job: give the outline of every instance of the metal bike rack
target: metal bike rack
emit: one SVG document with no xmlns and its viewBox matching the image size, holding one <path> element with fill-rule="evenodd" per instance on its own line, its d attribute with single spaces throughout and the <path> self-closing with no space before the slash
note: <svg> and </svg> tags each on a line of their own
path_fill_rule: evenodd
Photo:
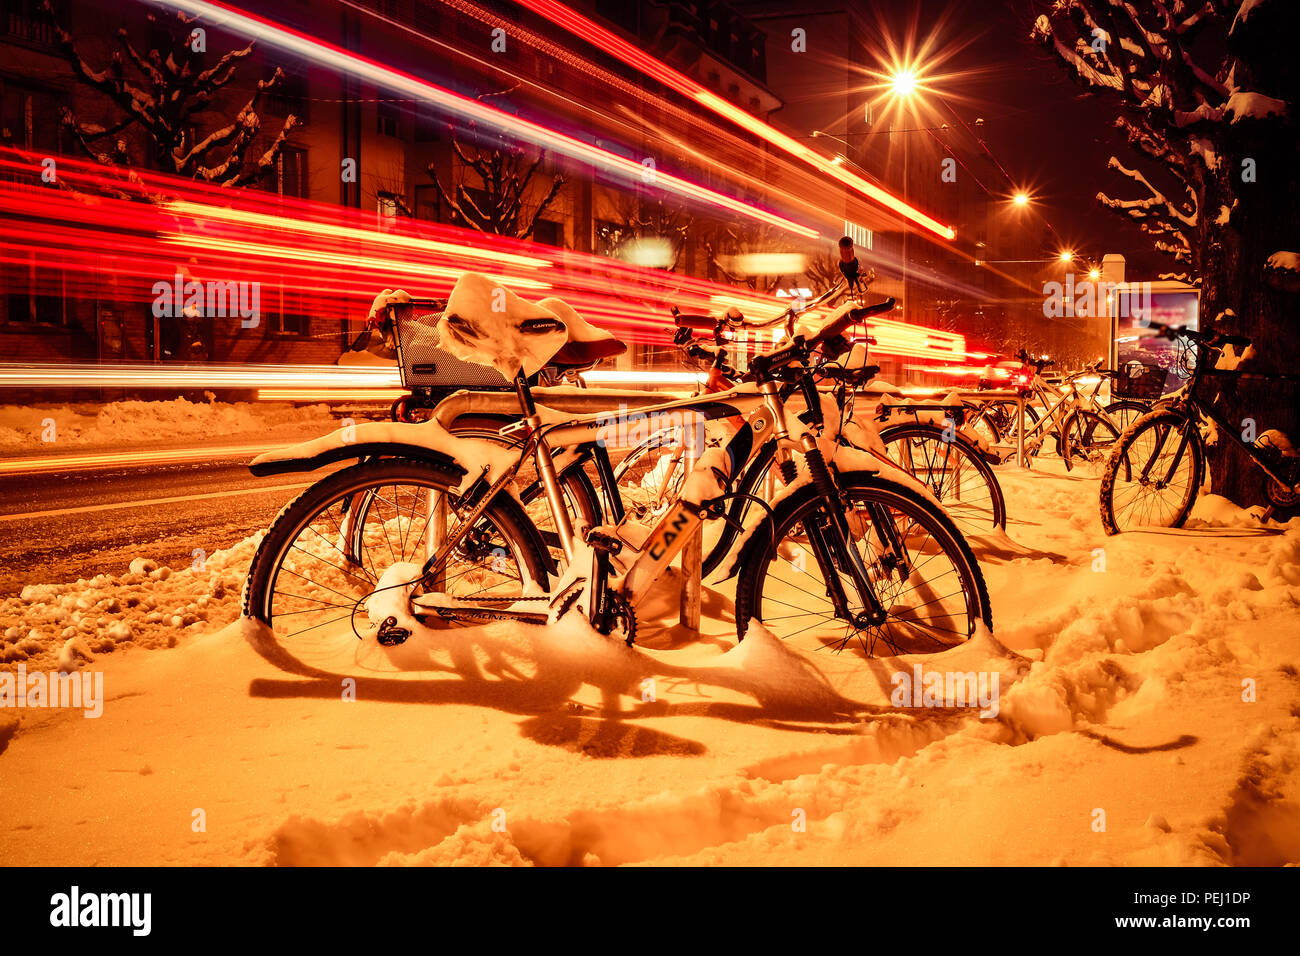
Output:
<svg viewBox="0 0 1300 956">
<path fill-rule="evenodd" d="M 947 389 L 940 387 L 929 389 L 911 387 L 905 392 L 898 389 L 873 388 L 869 385 L 858 390 L 857 394 L 869 398 L 923 399 L 927 397 L 940 398 L 955 395 L 962 400 L 981 401 L 1008 400 L 1016 403 L 1020 422 L 1024 420 L 1026 404 L 1026 395 L 1016 389 L 985 390 Z M 1016 459 L 1020 467 L 1029 468 L 1024 445 L 1024 427 L 1017 429 Z"/>
</svg>

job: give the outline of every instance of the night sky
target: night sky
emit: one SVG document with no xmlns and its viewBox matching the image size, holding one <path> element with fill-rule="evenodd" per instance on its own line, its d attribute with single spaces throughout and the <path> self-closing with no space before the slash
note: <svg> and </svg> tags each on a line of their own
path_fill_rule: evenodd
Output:
<svg viewBox="0 0 1300 956">
<path fill-rule="evenodd" d="M 965 47 L 942 67 L 944 85 L 935 87 L 968 122 L 981 115 L 985 120 L 986 142 L 1009 174 L 1032 186 L 1038 209 L 1069 247 L 1092 260 L 1114 251 L 1127 257 L 1129 278 L 1154 279 L 1159 272 L 1175 270 L 1174 261 L 1153 252 L 1149 238 L 1124 217 L 1099 205 L 1095 197 L 1099 190 L 1114 196 L 1133 197 L 1133 184 L 1106 166 L 1113 153 L 1129 166 L 1137 161 L 1112 123 L 1116 114 L 1113 103 L 1086 94 L 1048 53 L 1027 38 L 1035 12 L 1048 6 L 1040 0 L 924 0 L 873 7 L 872 12 L 901 29 L 918 13 L 918 35 L 923 36 L 948 14 L 942 36 Z"/>
</svg>

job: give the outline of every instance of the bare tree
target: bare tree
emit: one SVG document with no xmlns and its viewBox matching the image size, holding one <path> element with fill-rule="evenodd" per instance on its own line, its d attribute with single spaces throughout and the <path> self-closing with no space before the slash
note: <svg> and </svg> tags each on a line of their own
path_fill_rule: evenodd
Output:
<svg viewBox="0 0 1300 956">
<path fill-rule="evenodd" d="M 191 133 L 198 113 L 211 108 L 215 97 L 231 82 L 240 63 L 253 52 L 254 44 L 224 53 L 210 68 L 202 69 L 206 37 L 198 19 L 178 11 L 171 16 L 152 12 L 146 18 L 167 40 L 164 49 L 153 48 L 142 53 L 126 28 L 119 29 L 110 63 L 98 70 L 83 57 L 71 32 L 57 19 L 49 0 L 43 0 L 42 8 L 53 24 L 62 56 L 70 63 L 78 79 L 107 97 L 123 115 L 108 125 L 83 123 L 71 109 L 64 110 L 61 121 L 76 143 L 96 161 L 112 166 L 131 166 L 131 150 L 123 134 L 134 128 L 142 131 L 152 150 L 155 165 L 165 171 L 219 185 L 242 186 L 257 182 L 270 173 L 287 137 L 299 120 L 290 113 L 270 147 L 253 162 L 246 158 L 262 127 L 258 108 L 261 97 L 284 79 L 278 67 L 269 79 L 259 80 L 251 97 L 230 122 L 202 136 Z"/>
<path fill-rule="evenodd" d="M 840 259 L 838 253 L 819 252 L 813 255 L 808 256 L 804 272 L 804 277 L 814 295 L 819 295 L 836 285 L 844 278 L 840 270 Z"/>
<path fill-rule="evenodd" d="M 1263 364 L 1292 366 L 1300 356 L 1300 328 L 1295 321 L 1295 269 L 1300 200 L 1294 173 L 1297 139 L 1295 110 L 1300 71 L 1292 46 L 1300 26 L 1300 4 L 1287 0 L 1055 0 L 1049 12 L 1035 17 L 1031 33 L 1089 93 L 1110 99 L 1119 109 L 1116 125 L 1141 159 L 1138 169 L 1112 156 L 1109 166 L 1141 188 L 1137 198 L 1115 198 L 1101 192 L 1098 200 L 1137 222 L 1181 269 L 1176 275 L 1200 285 L 1202 315 L 1212 324 L 1252 336 Z M 1251 388 L 1244 382 L 1231 413 L 1270 415 L 1272 426 L 1295 430 L 1295 395 L 1277 387 Z M 1213 472 L 1216 489 L 1242 504 L 1259 499 L 1259 487 L 1239 457 L 1218 455 Z"/>
<path fill-rule="evenodd" d="M 540 216 L 556 199 L 568 179 L 560 173 L 553 175 L 548 189 L 538 202 L 531 202 L 532 184 L 546 159 L 546 152 L 508 141 L 496 134 L 480 134 L 475 123 L 469 122 L 468 129 L 470 142 L 463 142 L 453 125 L 449 125 L 453 150 L 460 163 L 460 169 L 452 171 L 453 179 L 445 186 L 439 175 L 436 163 L 429 163 L 428 170 L 441 202 L 450 208 L 457 222 L 486 233 L 524 239 L 532 235 Z M 478 97 L 505 95 L 511 91 L 507 90 Z"/>
</svg>

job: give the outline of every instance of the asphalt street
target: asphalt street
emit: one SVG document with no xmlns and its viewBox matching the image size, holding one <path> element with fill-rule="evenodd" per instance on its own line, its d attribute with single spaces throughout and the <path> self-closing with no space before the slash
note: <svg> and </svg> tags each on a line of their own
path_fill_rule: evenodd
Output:
<svg viewBox="0 0 1300 956">
<path fill-rule="evenodd" d="M 320 474 L 254 478 L 245 465 L 262 447 L 242 450 L 238 448 L 159 450 L 155 456 L 136 450 L 127 457 L 89 453 L 74 467 L 52 460 L 0 461 L 0 597 L 16 594 L 28 583 L 68 582 L 102 573 L 123 574 L 134 557 L 146 557 L 177 568 L 192 563 L 195 548 L 210 553 L 233 544 L 269 523 L 278 510 Z"/>
</svg>

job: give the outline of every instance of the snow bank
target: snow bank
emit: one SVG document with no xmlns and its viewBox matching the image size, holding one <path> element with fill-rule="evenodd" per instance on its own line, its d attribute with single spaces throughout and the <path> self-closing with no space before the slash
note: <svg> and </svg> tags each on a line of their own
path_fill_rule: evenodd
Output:
<svg viewBox="0 0 1300 956">
<path fill-rule="evenodd" d="M 229 548 L 209 555 L 201 564 L 175 570 L 144 557 L 134 558 L 125 574 L 102 574 L 65 584 L 31 584 L 24 587 L 19 596 L 0 600 L 0 668 L 24 662 L 29 671 L 41 669 L 68 669 L 78 661 L 130 647 L 150 649 L 176 647 L 183 638 L 226 625 L 238 616 L 242 589 L 249 562 L 262 536 L 260 532 Z"/>
<path fill-rule="evenodd" d="M 300 407 L 285 403 L 248 403 L 192 402 L 182 399 L 167 401 L 124 401 L 105 404 L 51 405 L 0 405 L 0 450 L 9 453 L 19 450 L 48 450 L 62 446 L 112 445 L 116 447 L 191 440 L 254 438 L 265 441 L 280 438 L 296 438 L 334 427 L 335 421 L 326 405 Z M 53 423 L 54 433 L 49 437 L 50 419 Z"/>
<path fill-rule="evenodd" d="M 0 856 L 12 863 L 475 865 L 757 865 L 788 864 L 1199 865 L 1300 863 L 1300 717 L 1294 715 L 1300 609 L 1300 521 L 1264 523 L 1204 497 L 1188 529 L 1105 536 L 1097 515 L 1098 481 L 1052 472 L 1049 461 L 1031 471 L 1001 468 L 1012 545 L 980 556 L 994 606 L 995 630 L 940 655 L 885 660 L 800 651 L 753 624 L 745 643 L 734 643 L 731 591 L 705 588 L 706 634 L 695 640 L 675 627 L 673 577 L 633 648 L 599 635 L 574 616 L 545 628 L 508 625 L 442 630 L 418 625 L 405 645 L 389 648 L 344 634 L 337 667 L 358 674 L 353 700 L 335 675 L 284 675 L 247 649 L 262 629 L 250 621 L 184 644 L 175 654 L 104 655 L 94 642 L 114 626 L 131 628 L 132 645 L 166 646 L 166 635 L 213 627 L 230 614 L 253 538 L 209 560 L 206 575 L 180 569 L 163 576 L 144 559 L 124 576 L 29 590 L 3 648 L 35 647 L 53 667 L 58 650 L 78 636 L 109 675 L 110 699 L 102 720 L 14 720 L 0 711 L 0 745 L 7 788 Z M 918 663 L 928 670 L 998 674 L 998 714 L 986 719 L 968 707 L 905 707 L 891 701 L 891 679 Z M 186 826 L 158 828 L 149 841 L 134 840 L 142 806 L 163 819 L 189 820 L 197 797 L 222 811 L 222 825 L 197 838 Z M 207 624 L 149 630 L 141 606 L 149 598 L 160 614 L 173 614 L 209 595 Z M 56 630 L 80 612 L 74 635 Z"/>
</svg>

